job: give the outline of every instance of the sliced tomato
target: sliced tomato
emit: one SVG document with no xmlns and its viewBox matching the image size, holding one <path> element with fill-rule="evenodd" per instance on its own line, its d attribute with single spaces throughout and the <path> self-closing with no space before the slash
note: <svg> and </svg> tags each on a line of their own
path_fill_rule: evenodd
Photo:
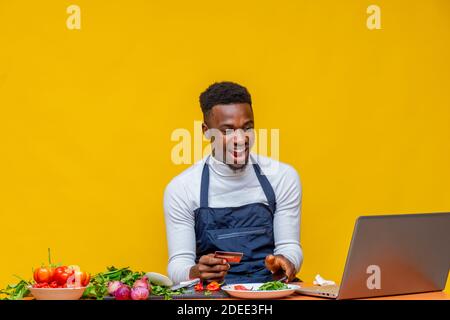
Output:
<svg viewBox="0 0 450 320">
<path fill-rule="evenodd" d="M 85 272 L 84 273 L 85 275 L 82 282 L 82 286 L 85 287 L 89 284 L 90 280 L 90 274 Z"/>
<path fill-rule="evenodd" d="M 248 291 L 249 289 L 242 285 L 235 285 L 233 288 L 236 290 L 241 290 Z"/>
<path fill-rule="evenodd" d="M 81 271 L 75 270 L 73 274 L 68 278 L 66 283 L 68 287 L 84 287 L 88 285 L 90 280 L 90 276 L 88 273 Z"/>
<path fill-rule="evenodd" d="M 214 281 L 210 283 L 209 283 L 206 288 L 207 290 L 212 291 L 216 291 L 220 290 L 220 284 L 218 282 Z"/>
<path fill-rule="evenodd" d="M 196 285 L 195 284 L 194 290 L 197 291 L 203 291 L 204 289 L 203 285 L 201 282 L 199 283 Z"/>
</svg>

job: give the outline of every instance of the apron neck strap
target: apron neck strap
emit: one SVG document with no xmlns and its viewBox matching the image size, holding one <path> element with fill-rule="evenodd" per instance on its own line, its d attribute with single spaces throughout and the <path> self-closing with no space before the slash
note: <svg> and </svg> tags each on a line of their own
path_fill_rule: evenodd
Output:
<svg viewBox="0 0 450 320">
<path fill-rule="evenodd" d="M 270 208 L 272 210 L 272 214 L 274 214 L 276 210 L 276 199 L 274 191 L 269 181 L 266 176 L 262 172 L 261 174 L 261 169 L 259 165 L 256 163 L 254 163 L 253 166 L 256 175 L 258 179 L 266 197 Z"/>
<path fill-rule="evenodd" d="M 206 160 L 202 171 L 201 183 L 200 200 L 200 207 L 208 207 L 208 200 L 209 180 L 209 168 Z"/>
<path fill-rule="evenodd" d="M 270 183 L 265 175 L 261 173 L 261 168 L 256 162 L 253 166 L 256 175 L 266 197 L 273 214 L 275 213 L 276 209 L 276 199 L 274 191 Z M 208 207 L 208 202 L 209 180 L 209 167 L 206 160 L 203 168 L 201 180 L 200 201 L 200 207 Z"/>
</svg>

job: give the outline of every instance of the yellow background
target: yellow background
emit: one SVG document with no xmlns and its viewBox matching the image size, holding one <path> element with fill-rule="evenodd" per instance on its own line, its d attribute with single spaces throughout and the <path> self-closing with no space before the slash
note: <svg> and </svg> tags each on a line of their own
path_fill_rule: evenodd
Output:
<svg viewBox="0 0 450 320">
<path fill-rule="evenodd" d="M 171 132 L 178 127 L 193 130 L 193 120 L 202 120 L 197 95 L 211 83 L 220 80 L 232 80 L 246 85 L 252 93 L 257 128 L 280 128 L 280 158 L 298 169 L 304 187 L 301 234 L 305 258 L 300 277 L 310 282 L 317 273 L 328 279 L 340 280 L 355 219 L 365 214 L 450 211 L 450 2 L 446 0 L 364 1 L 159 1 L 11 1 L 0 0 L 0 204 L 1 242 L 0 287 L 15 281 L 13 273 L 29 279 L 32 267 L 46 261 L 48 246 L 52 249 L 54 260 L 78 265 L 91 272 L 101 272 L 107 265 L 128 266 L 138 270 L 166 272 L 167 252 L 162 205 L 163 190 L 171 178 L 188 166 L 171 164 Z M 74 3 L 81 7 L 81 30 L 66 29 L 66 7 Z M 371 3 L 381 6 L 382 30 L 368 30 L 366 9 Z"/>
</svg>

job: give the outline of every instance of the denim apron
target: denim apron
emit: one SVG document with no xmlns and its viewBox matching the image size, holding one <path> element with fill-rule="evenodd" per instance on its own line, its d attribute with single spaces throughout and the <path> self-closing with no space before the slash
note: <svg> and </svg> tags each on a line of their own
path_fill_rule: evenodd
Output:
<svg viewBox="0 0 450 320">
<path fill-rule="evenodd" d="M 195 221 L 196 247 L 197 264 L 201 256 L 219 251 L 228 251 L 243 252 L 242 262 L 232 265 L 225 278 L 227 284 L 273 281 L 272 273 L 265 267 L 265 257 L 274 252 L 273 216 L 276 208 L 275 194 L 266 176 L 262 174 L 260 166 L 256 163 L 252 165 L 269 205 L 261 203 L 252 203 L 238 207 L 212 208 L 208 206 L 209 172 L 209 167 L 206 160 L 203 168 L 201 181 L 200 206 L 194 211 Z"/>
</svg>

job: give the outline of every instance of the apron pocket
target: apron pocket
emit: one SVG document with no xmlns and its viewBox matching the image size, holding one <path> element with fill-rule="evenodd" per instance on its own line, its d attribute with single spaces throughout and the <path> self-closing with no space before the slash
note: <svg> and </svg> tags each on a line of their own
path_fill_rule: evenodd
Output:
<svg viewBox="0 0 450 320">
<path fill-rule="evenodd" d="M 258 235 L 266 233 L 266 228 L 260 228 L 258 229 L 242 231 L 238 231 L 227 233 L 221 234 L 217 234 L 217 240 L 221 240 L 233 238 L 246 236 L 251 235 Z"/>
</svg>

